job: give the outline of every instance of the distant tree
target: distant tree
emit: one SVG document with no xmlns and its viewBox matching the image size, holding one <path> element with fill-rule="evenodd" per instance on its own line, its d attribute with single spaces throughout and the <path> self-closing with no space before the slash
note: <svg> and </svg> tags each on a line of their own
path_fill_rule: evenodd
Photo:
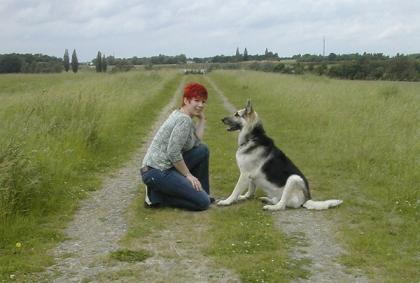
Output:
<svg viewBox="0 0 420 283">
<path fill-rule="evenodd" d="M 107 72 L 107 61 L 105 55 L 103 55 L 102 58 L 101 62 L 102 72 Z"/>
<path fill-rule="evenodd" d="M 12 54 L 8 54 L 0 55 L 0 73 L 43 73 L 62 72 L 63 68 L 63 59 L 46 55 L 38 54 L 18 54 L 14 53 Z"/>
<path fill-rule="evenodd" d="M 248 60 L 248 52 L 246 47 L 244 50 L 243 56 L 243 60 L 246 61 Z"/>
<path fill-rule="evenodd" d="M 78 71 L 79 65 L 76 53 L 76 52 L 75 48 L 72 54 L 71 64 L 72 70 L 75 73 L 79 72 Z"/>
<path fill-rule="evenodd" d="M 276 64 L 273 69 L 273 72 L 283 72 L 283 71 L 285 68 L 285 64 L 281 63 L 277 64 Z"/>
<path fill-rule="evenodd" d="M 387 75 L 389 79 L 394 80 L 407 81 L 405 80 L 413 81 L 417 79 L 418 75 L 416 69 L 416 64 L 415 60 L 411 59 L 407 56 L 397 54 L 395 57 L 390 60 L 387 71 L 388 75 Z"/>
<path fill-rule="evenodd" d="M 123 60 L 119 60 L 121 61 L 117 61 L 111 71 L 111 73 L 121 72 L 125 72 L 129 71 L 135 67 L 127 62 L 129 61 Z"/>
<path fill-rule="evenodd" d="M 295 64 L 294 67 L 293 73 L 296 74 L 303 74 L 304 72 L 304 68 L 303 64 L 302 64 L 298 62 L 298 63 Z"/>
<path fill-rule="evenodd" d="M 115 65 L 115 61 L 116 61 L 114 56 L 108 56 L 106 59 L 108 65 Z"/>
<path fill-rule="evenodd" d="M 24 63 L 22 59 L 23 58 L 20 58 L 18 54 L 7 54 L 0 57 L 0 73 L 19 73 L 23 70 L 22 69 Z"/>
<path fill-rule="evenodd" d="M 328 60 L 330 61 L 334 61 L 337 60 L 337 55 L 334 53 L 330 53 L 328 56 Z"/>
<path fill-rule="evenodd" d="M 323 63 L 319 65 L 315 68 L 315 72 L 319 75 L 322 75 L 327 74 L 328 70 L 328 65 L 325 63 Z"/>
<path fill-rule="evenodd" d="M 65 71 L 68 72 L 70 67 L 70 61 L 69 56 L 68 49 L 65 49 L 65 52 L 63 58 L 63 62 Z"/>
<path fill-rule="evenodd" d="M 235 57 L 233 61 L 241 61 L 241 53 L 239 53 L 239 48 L 236 48 L 236 50 Z"/>
<path fill-rule="evenodd" d="M 265 51 L 264 55 L 267 56 L 269 52 L 267 47 L 265 50 Z"/>
<path fill-rule="evenodd" d="M 104 71 L 102 69 L 102 56 L 100 51 L 98 51 L 95 64 L 96 68 L 96 72 L 100 72 Z"/>
</svg>

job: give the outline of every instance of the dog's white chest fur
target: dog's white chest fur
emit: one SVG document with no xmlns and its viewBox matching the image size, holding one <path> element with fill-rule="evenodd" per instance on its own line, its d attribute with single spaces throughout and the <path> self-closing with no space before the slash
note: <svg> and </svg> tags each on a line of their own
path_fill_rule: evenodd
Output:
<svg viewBox="0 0 420 283">
<path fill-rule="evenodd" d="M 255 175 L 260 169 L 261 165 L 263 164 L 263 160 L 261 158 L 264 149 L 255 149 L 248 153 L 246 152 L 249 147 L 253 145 L 249 143 L 249 145 L 242 147 L 239 148 L 236 153 L 236 160 L 241 172 L 246 173 L 247 173 L 251 176 Z"/>
</svg>

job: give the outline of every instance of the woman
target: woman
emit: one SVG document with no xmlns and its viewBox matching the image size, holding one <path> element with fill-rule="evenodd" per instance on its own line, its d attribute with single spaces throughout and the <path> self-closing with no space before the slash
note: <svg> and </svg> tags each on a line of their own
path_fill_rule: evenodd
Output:
<svg viewBox="0 0 420 283">
<path fill-rule="evenodd" d="M 201 142 L 204 133 L 205 121 L 204 108 L 208 95 L 205 87 L 197 83 L 190 83 L 185 86 L 182 104 L 181 108 L 173 111 L 157 132 L 143 160 L 141 171 L 141 177 L 146 186 L 146 194 L 145 203 L 146 207 L 167 206 L 183 208 L 196 211 L 206 210 L 214 199 L 209 197 L 209 152 L 207 146 Z M 193 122 L 194 117 L 198 119 L 195 126 Z"/>
</svg>

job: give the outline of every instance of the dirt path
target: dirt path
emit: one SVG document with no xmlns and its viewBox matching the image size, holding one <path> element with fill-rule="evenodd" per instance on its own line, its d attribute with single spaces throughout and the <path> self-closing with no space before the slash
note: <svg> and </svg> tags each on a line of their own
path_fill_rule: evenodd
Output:
<svg viewBox="0 0 420 283">
<path fill-rule="evenodd" d="M 130 204 L 135 198 L 139 181 L 138 172 L 141 161 L 148 146 L 157 129 L 175 106 L 185 80 L 184 78 L 180 84 L 172 100 L 162 112 L 153 126 L 153 130 L 147 138 L 148 143 L 144 145 L 137 151 L 132 160 L 127 163 L 119 170 L 104 180 L 102 188 L 92 193 L 90 197 L 81 202 L 80 208 L 65 231 L 67 240 L 61 243 L 53 252 L 56 264 L 50 267 L 45 274 L 41 276 L 43 280 L 58 282 L 164 282 L 171 278 L 171 282 L 237 282 L 237 276 L 227 270 L 218 269 L 205 257 L 201 254 L 191 236 L 198 235 L 204 232 L 205 225 L 197 225 L 191 227 L 191 217 L 197 217 L 193 214 L 183 219 L 162 231 L 158 231 L 144 240 L 145 249 L 152 251 L 153 256 L 143 262 L 133 263 L 120 262 L 111 264 L 108 258 L 110 253 L 121 248 L 119 242 L 128 229 L 126 213 Z M 198 218 L 195 223 L 201 223 Z M 185 219 L 189 219 L 189 226 Z"/>
<path fill-rule="evenodd" d="M 283 232 L 288 236 L 295 239 L 299 242 L 292 250 L 291 256 L 296 259 L 308 259 L 311 261 L 310 272 L 310 277 L 305 280 L 300 280 L 297 282 L 368 282 L 368 279 L 359 272 L 355 271 L 351 274 L 345 272 L 346 268 L 339 262 L 339 257 L 346 252 L 335 239 L 334 235 L 336 227 L 333 222 L 327 219 L 321 211 L 312 211 L 304 209 L 289 210 L 273 213 L 273 217 L 277 228 Z M 234 113 L 237 109 L 232 105 L 224 94 L 210 78 L 205 77 L 214 90 L 220 95 L 225 107 L 229 112 Z"/>
</svg>

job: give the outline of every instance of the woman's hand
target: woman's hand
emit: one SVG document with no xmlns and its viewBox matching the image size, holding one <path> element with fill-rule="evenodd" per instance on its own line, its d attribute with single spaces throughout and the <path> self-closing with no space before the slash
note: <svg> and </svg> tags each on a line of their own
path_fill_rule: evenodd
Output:
<svg viewBox="0 0 420 283">
<path fill-rule="evenodd" d="M 189 180 L 196 191 L 202 191 L 202 186 L 199 180 L 194 176 L 190 173 L 186 175 L 186 178 Z"/>
<path fill-rule="evenodd" d="M 195 116 L 200 120 L 206 121 L 205 120 L 205 116 L 204 111 L 202 111 L 197 115 Z"/>
<path fill-rule="evenodd" d="M 174 166 L 180 174 L 189 180 L 196 191 L 200 191 L 202 190 L 202 186 L 200 182 L 196 177 L 191 174 L 183 159 L 175 163 L 173 163 Z"/>
</svg>

